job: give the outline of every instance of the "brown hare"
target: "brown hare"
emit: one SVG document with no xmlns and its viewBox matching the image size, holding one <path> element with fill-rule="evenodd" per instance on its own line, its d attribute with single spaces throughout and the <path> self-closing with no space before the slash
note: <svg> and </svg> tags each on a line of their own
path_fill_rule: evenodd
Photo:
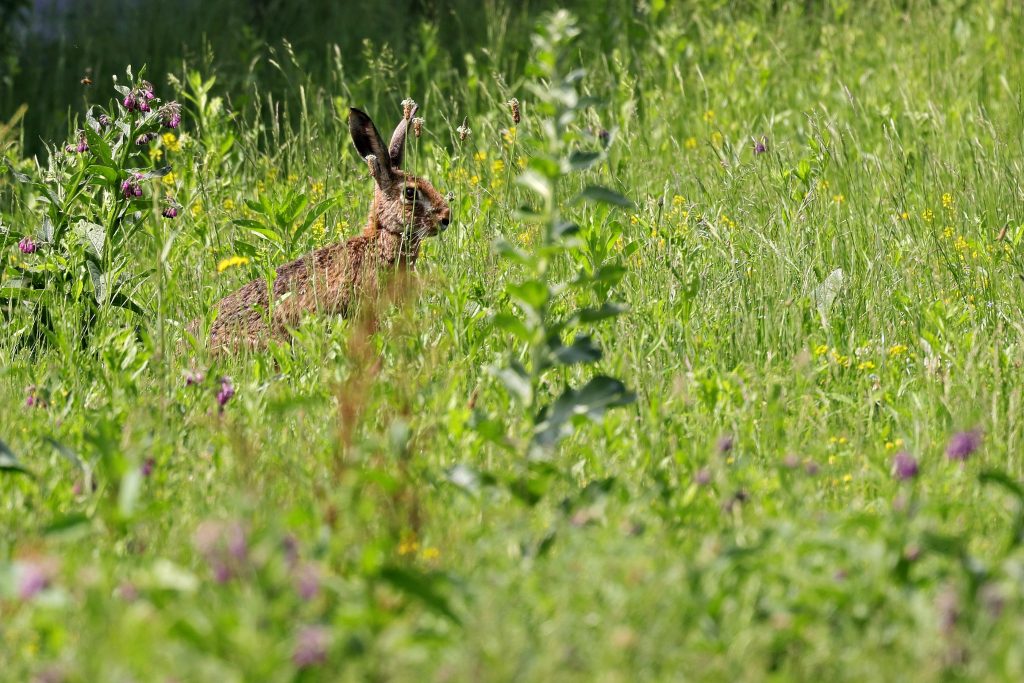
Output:
<svg viewBox="0 0 1024 683">
<path fill-rule="evenodd" d="M 355 107 L 349 110 L 349 130 L 357 151 L 366 160 L 375 183 L 374 196 L 366 226 L 361 234 L 345 241 L 319 249 L 277 269 L 273 287 L 273 302 L 268 301 L 268 287 L 264 279 L 254 280 L 217 303 L 218 314 L 210 330 L 210 348 L 213 353 L 242 348 L 261 348 L 269 337 L 286 340 L 289 327 L 296 326 L 304 314 L 312 312 L 347 315 L 360 293 L 377 291 L 381 276 L 389 271 L 411 269 L 415 264 L 422 240 L 447 229 L 452 214 L 446 200 L 429 182 L 401 171 L 408 128 L 417 108 L 413 105 L 398 124 L 387 147 L 369 116 Z"/>
</svg>

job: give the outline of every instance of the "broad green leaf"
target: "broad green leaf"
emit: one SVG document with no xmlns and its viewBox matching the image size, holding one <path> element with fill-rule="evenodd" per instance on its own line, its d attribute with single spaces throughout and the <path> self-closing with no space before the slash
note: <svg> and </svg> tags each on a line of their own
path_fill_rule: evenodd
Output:
<svg viewBox="0 0 1024 683">
<path fill-rule="evenodd" d="M 446 617 L 456 624 L 461 624 L 461 620 L 451 608 L 447 599 L 438 589 L 438 584 L 443 581 L 445 577 L 435 574 L 428 574 L 409 567 L 402 567 L 395 565 L 384 565 L 378 574 L 379 578 L 393 587 L 418 600 L 431 610 Z"/>
<path fill-rule="evenodd" d="M 533 314 L 538 315 L 540 311 L 547 304 L 549 297 L 549 290 L 543 283 L 536 280 L 529 280 L 524 282 L 509 284 L 506 289 L 509 295 L 516 301 L 529 308 Z"/>
<path fill-rule="evenodd" d="M 524 368 L 519 363 L 514 363 L 508 367 L 499 369 L 496 374 L 508 391 L 524 405 L 529 405 L 532 401 L 532 389 L 530 380 Z"/>
<path fill-rule="evenodd" d="M 0 439 L 0 472 L 9 472 L 23 474 L 30 476 L 34 476 L 31 471 L 22 465 L 17 457 L 4 441 Z"/>
<path fill-rule="evenodd" d="M 619 193 L 605 187 L 592 185 L 586 188 L 576 196 L 573 203 L 583 200 L 595 201 L 599 202 L 627 208 L 632 208 L 634 205 L 632 201 Z"/>
<path fill-rule="evenodd" d="M 529 255 L 523 250 L 502 237 L 498 237 L 493 243 L 493 250 L 499 255 L 511 261 L 524 265 L 529 265 L 532 261 Z"/>
<path fill-rule="evenodd" d="M 338 197 L 332 197 L 321 202 L 313 206 L 307 213 L 300 227 L 296 230 L 295 235 L 297 239 L 303 234 L 313 225 L 313 223 L 334 206 L 338 202 Z"/>
<path fill-rule="evenodd" d="M 517 183 L 535 192 L 539 195 L 546 201 L 550 201 L 552 197 L 552 186 L 550 180 L 538 172 L 532 169 L 528 169 L 515 179 Z"/>
<path fill-rule="evenodd" d="M 596 376 L 580 390 L 568 389 L 551 405 L 547 406 L 538 416 L 533 442 L 544 448 L 550 448 L 573 431 L 573 420 L 579 417 L 594 421 L 599 420 L 608 409 L 629 404 L 635 400 L 635 394 L 629 392 L 620 380 L 604 376 Z"/>
<path fill-rule="evenodd" d="M 510 333 L 523 342 L 529 342 L 533 336 L 527 326 L 520 318 L 508 313 L 501 313 L 494 316 L 492 321 L 495 327 Z"/>
<path fill-rule="evenodd" d="M 568 159 L 568 168 L 572 171 L 578 171 L 587 170 L 602 160 L 604 154 L 599 151 L 576 151 L 571 154 Z"/>
<path fill-rule="evenodd" d="M 620 304 L 611 302 L 607 302 L 598 308 L 584 308 L 577 312 L 575 316 L 581 323 L 591 323 L 617 316 L 628 310 L 627 306 Z"/>
<path fill-rule="evenodd" d="M 561 365 L 585 364 L 594 363 L 600 360 L 602 356 L 602 352 L 600 348 L 595 345 L 591 337 L 587 335 L 578 335 L 570 346 L 560 346 L 553 350 L 553 356 Z"/>
</svg>

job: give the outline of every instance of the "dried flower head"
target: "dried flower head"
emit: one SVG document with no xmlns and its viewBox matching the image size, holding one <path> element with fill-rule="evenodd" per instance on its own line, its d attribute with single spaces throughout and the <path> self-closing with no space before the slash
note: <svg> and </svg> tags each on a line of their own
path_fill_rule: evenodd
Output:
<svg viewBox="0 0 1024 683">
<path fill-rule="evenodd" d="M 517 98 L 512 98 L 506 103 L 510 108 L 514 124 L 518 125 L 521 120 L 521 116 L 520 103 Z"/>
<path fill-rule="evenodd" d="M 416 117 L 412 119 L 413 131 L 416 138 L 420 137 L 422 133 L 422 128 L 425 121 L 422 117 Z"/>
<path fill-rule="evenodd" d="M 407 98 L 402 101 L 403 111 L 403 119 L 409 120 L 412 114 L 412 109 L 416 106 L 416 102 L 412 98 Z"/>
<path fill-rule="evenodd" d="M 457 132 L 459 136 L 460 141 L 465 141 L 472 133 L 471 129 L 468 126 L 468 117 L 465 117 L 462 124 L 457 128 Z"/>
</svg>

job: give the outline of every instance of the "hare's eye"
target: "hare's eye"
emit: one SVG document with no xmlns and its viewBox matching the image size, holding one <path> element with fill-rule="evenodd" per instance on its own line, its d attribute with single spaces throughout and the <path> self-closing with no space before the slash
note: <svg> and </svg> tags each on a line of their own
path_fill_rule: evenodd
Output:
<svg viewBox="0 0 1024 683">
<path fill-rule="evenodd" d="M 415 200 L 416 194 L 416 190 L 413 186 L 408 186 L 404 188 L 404 197 L 407 202 L 411 202 Z"/>
</svg>

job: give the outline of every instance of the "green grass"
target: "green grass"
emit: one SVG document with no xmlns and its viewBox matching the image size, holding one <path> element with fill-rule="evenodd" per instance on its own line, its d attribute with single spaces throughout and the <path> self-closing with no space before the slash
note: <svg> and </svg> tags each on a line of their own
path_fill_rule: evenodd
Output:
<svg viewBox="0 0 1024 683">
<path fill-rule="evenodd" d="M 624 380 L 638 400 L 576 430 L 544 465 L 525 459 L 530 416 L 509 396 L 494 369 L 526 350 L 490 320 L 511 307 L 507 287 L 525 274 L 491 249 L 499 236 L 535 252 L 538 238 L 515 211 L 533 197 L 514 182 L 519 163 L 543 151 L 543 118 L 532 90 L 537 54 L 525 40 L 470 55 L 407 49 L 402 70 L 387 60 L 307 76 L 285 59 L 288 88 L 262 89 L 235 108 L 228 86 L 154 77 L 159 96 L 186 103 L 182 141 L 159 143 L 174 175 L 163 185 L 184 207 L 176 221 L 148 219 L 127 254 L 141 316 L 103 306 L 84 346 L 78 335 L 89 292 L 45 290 L 55 319 L 48 343 L 34 341 L 32 305 L 0 307 L 0 437 L 29 474 L 0 469 L 0 680 L 22 681 L 58 670 L 66 681 L 505 680 L 1019 680 L 1022 676 L 1024 421 L 1024 190 L 1024 64 L 1014 56 L 1024 17 L 1014 2 L 938 2 L 781 4 L 777 13 L 704 4 L 601 18 L 583 13 L 573 61 L 588 70 L 581 87 L 596 99 L 570 131 L 575 146 L 592 147 L 589 129 L 615 132 L 607 161 L 564 182 L 558 203 L 594 240 L 551 266 L 555 279 L 568 279 L 587 258 L 627 268 L 609 296 L 629 305 L 627 314 L 592 326 L 605 354 L 596 367 L 554 371 L 540 388 L 546 400 L 600 372 Z M 417 281 L 379 314 L 372 336 L 363 320 L 308 319 L 289 346 L 213 360 L 183 339 L 182 326 L 239 286 L 302 252 L 357 233 L 368 210 L 371 186 L 343 123 L 348 104 L 364 105 L 383 130 L 394 124 L 406 94 L 419 100 L 427 129 L 409 151 L 410 167 L 453 195 L 453 228 L 424 247 Z M 281 205 L 294 192 L 338 203 L 284 253 L 231 221 L 254 216 L 246 200 Z M 24 233 L 40 229 L 40 196 L 5 172 L 0 177 L 2 224 Z M 58 257 L 43 250 L 27 257 L 0 234 L 0 289 L 22 265 L 44 269 Z M 568 203 L 587 184 L 604 184 L 633 199 L 635 210 Z M 317 626 L 326 640 L 325 663 L 299 669 L 292 660 L 303 629 Z M 953 433 L 981 429 L 982 446 L 962 464 L 945 456 Z M 917 458 L 920 475 L 900 483 L 891 473 L 898 450 Z M 19 595 L 27 571 L 45 572 L 49 587 L 27 599 Z M 225 375 L 238 391 L 221 413 L 215 397 Z M 506 99 L 524 102 L 513 147 Z M 513 440 L 511 450 L 496 444 L 487 427 L 500 421 Z M 5 152 L 21 172 L 35 172 L 16 146 Z M 112 95 L 107 74 L 94 85 L 97 104 Z M 237 254 L 251 262 L 218 272 L 217 263 Z M 467 115 L 473 134 L 461 142 L 455 129 Z M 555 308 L 588 303 L 567 292 Z M 202 371 L 204 383 L 186 386 L 187 370 Z M 25 406 L 30 385 L 46 406 Z M 228 546 L 242 532 L 246 552 Z"/>
</svg>

